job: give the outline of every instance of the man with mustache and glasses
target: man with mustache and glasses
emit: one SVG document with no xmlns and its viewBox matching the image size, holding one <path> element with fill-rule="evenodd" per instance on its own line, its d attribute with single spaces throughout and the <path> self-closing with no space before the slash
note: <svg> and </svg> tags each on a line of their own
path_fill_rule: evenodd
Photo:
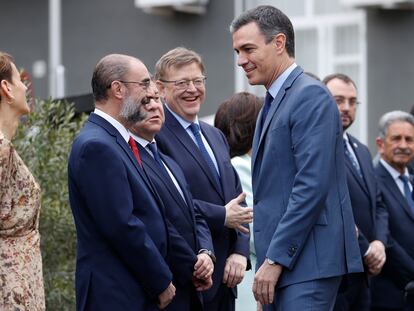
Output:
<svg viewBox="0 0 414 311">
<path fill-rule="evenodd" d="M 409 282 L 414 280 L 414 203 L 412 195 L 412 179 L 408 172 L 407 165 L 414 157 L 414 117 L 408 113 L 400 111 L 392 111 L 382 116 L 379 122 L 379 135 L 376 140 L 377 148 L 381 158 L 375 169 L 380 189 L 389 214 L 389 246 L 386 250 L 387 260 L 380 275 L 372 279 L 371 287 L 372 297 L 372 310 L 397 310 L 404 311 L 412 310 L 413 306 L 406 302 L 404 289 Z"/>
<path fill-rule="evenodd" d="M 150 76 L 145 65 L 139 60 L 128 55 L 112 54 L 101 59 L 96 66 L 92 78 L 92 87 L 96 105 L 95 109 L 74 141 L 69 159 L 68 172 L 69 197 L 77 232 L 76 296 L 77 310 L 115 311 L 142 310 L 153 311 L 165 308 L 172 300 L 175 294 L 175 288 L 172 282 L 172 274 L 167 263 L 171 249 L 183 242 L 170 228 L 166 220 L 164 207 L 142 168 L 137 148 L 127 128 L 146 117 L 140 112 L 140 107 L 149 103 L 148 93 L 150 84 Z"/>
<path fill-rule="evenodd" d="M 346 131 L 353 123 L 356 117 L 358 103 L 356 86 L 353 80 L 345 74 L 336 73 L 326 77 L 323 81 L 335 99 L 341 118 L 343 130 L 343 138 L 347 176 L 347 181 L 355 222 L 358 228 L 358 240 L 362 259 L 364 263 L 365 273 L 347 274 L 343 279 L 337 296 L 334 311 L 370 311 L 370 291 L 368 285 L 368 276 L 379 274 L 385 262 L 385 247 L 387 243 L 388 229 L 388 216 L 386 208 L 382 200 L 375 176 L 371 155 L 367 147 Z"/>
</svg>

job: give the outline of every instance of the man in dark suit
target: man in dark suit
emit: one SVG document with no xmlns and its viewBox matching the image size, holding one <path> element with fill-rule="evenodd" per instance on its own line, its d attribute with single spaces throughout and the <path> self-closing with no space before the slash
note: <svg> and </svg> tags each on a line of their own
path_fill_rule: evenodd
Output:
<svg viewBox="0 0 414 311">
<path fill-rule="evenodd" d="M 186 242 L 187 252 L 192 253 L 197 259 L 194 269 L 194 275 L 188 275 L 184 273 L 174 274 L 174 283 L 176 287 L 176 296 L 166 310 L 195 311 L 203 310 L 203 304 L 200 293 L 195 292 L 209 289 L 212 285 L 213 259 L 215 260 L 211 236 L 206 222 L 200 214 L 195 210 L 190 192 L 183 173 L 174 160 L 158 151 L 157 145 L 154 137 L 160 130 L 165 120 L 163 108 L 156 86 L 152 82 L 153 93 L 148 104 L 142 107 L 144 119 L 130 128 L 132 136 L 136 141 L 141 158 L 144 170 L 154 185 L 165 207 L 167 219 L 171 222 Z M 175 267 L 179 267 L 183 262 L 169 262 Z"/>
<path fill-rule="evenodd" d="M 148 103 L 147 93 L 150 82 L 150 76 L 144 64 L 137 59 L 126 55 L 112 54 L 101 59 L 96 66 L 92 78 L 93 93 L 96 101 L 96 108 L 73 143 L 68 166 L 69 197 L 77 231 L 76 299 L 78 310 L 114 311 L 119 310 L 157 310 L 165 308 L 174 297 L 175 288 L 172 282 L 172 274 L 167 264 L 170 248 L 174 246 L 174 237 L 170 232 L 164 216 L 165 212 L 143 171 L 140 165 L 136 146 L 131 142 L 132 150 L 128 143 L 130 136 L 126 128 L 141 119 L 140 106 Z"/>
<path fill-rule="evenodd" d="M 379 274 L 385 261 L 385 247 L 387 243 L 388 229 L 388 216 L 386 208 L 382 200 L 375 176 L 371 155 L 367 147 L 350 134 L 345 132 L 354 122 L 358 105 L 356 84 L 345 74 L 333 74 L 326 77 L 323 81 L 336 101 L 341 118 L 344 133 L 343 137 L 345 153 L 345 161 L 347 173 L 347 181 L 355 222 L 358 228 L 358 241 L 366 273 L 350 274 L 344 277 L 339 290 L 334 310 L 365 311 L 370 311 L 370 291 L 368 285 L 368 275 L 373 276 Z"/>
<path fill-rule="evenodd" d="M 414 203 L 412 195 L 412 178 L 408 172 L 407 166 L 414 156 L 414 117 L 408 113 L 400 111 L 393 111 L 383 115 L 379 122 L 379 136 L 376 141 L 378 151 L 381 157 L 375 169 L 378 182 L 382 193 L 383 199 L 388 209 L 389 221 L 389 246 L 386 250 L 387 260 L 380 275 L 373 278 L 371 288 L 373 310 L 393 310 L 406 311 L 414 309 L 414 304 L 405 301 L 405 288 L 409 282 L 414 280 Z"/>
<path fill-rule="evenodd" d="M 250 84 L 265 86 L 267 90 L 265 103 L 259 115 L 253 142 L 252 165 L 252 181 L 254 201 L 254 237 L 258 266 L 253 286 L 253 293 L 265 310 L 331 310 L 343 274 L 362 271 L 356 232 L 347 186 L 342 138 L 342 126 L 334 100 L 321 82 L 303 73 L 302 69 L 294 63 L 294 30 L 289 18 L 277 8 L 270 6 L 260 6 L 239 15 L 231 24 L 233 47 L 238 55 L 238 65 L 243 68 Z"/>
<path fill-rule="evenodd" d="M 205 82 L 204 67 L 200 56 L 193 51 L 182 48 L 176 48 L 163 55 L 157 63 L 155 76 L 160 93 L 165 102 L 165 124 L 156 137 L 159 148 L 178 163 L 183 171 L 198 209 L 205 218 L 209 226 L 212 235 L 216 260 L 213 276 L 213 285 L 211 289 L 203 293 L 206 310 L 234 310 L 235 290 L 236 285 L 241 282 L 248 263 L 249 251 L 249 240 L 248 229 L 241 225 L 252 221 L 252 209 L 240 206 L 244 199 L 239 179 L 230 161 L 228 145 L 224 136 L 218 129 L 198 120 L 197 115 L 205 97 Z"/>
</svg>

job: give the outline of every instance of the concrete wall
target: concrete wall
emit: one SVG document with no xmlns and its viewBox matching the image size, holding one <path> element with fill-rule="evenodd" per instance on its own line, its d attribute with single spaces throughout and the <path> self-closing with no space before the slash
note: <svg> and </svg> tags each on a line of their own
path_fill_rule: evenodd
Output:
<svg viewBox="0 0 414 311">
<path fill-rule="evenodd" d="M 140 58 L 152 72 L 155 63 L 162 54 L 177 46 L 184 46 L 195 50 L 203 56 L 208 77 L 206 103 L 202 108 L 201 115 L 213 114 L 220 103 L 234 92 L 234 66 L 231 36 L 228 31 L 228 26 L 234 15 L 233 1 L 210 0 L 206 15 L 195 15 L 176 13 L 168 16 L 150 15 L 135 7 L 133 0 L 114 1 L 110 0 L 62 1 L 62 60 L 65 67 L 66 95 L 72 96 L 91 92 L 90 81 L 93 68 L 100 58 L 109 53 L 126 53 Z M 2 2 L 2 16 L 0 20 L 0 34 L 3 39 L 1 49 L 13 54 L 16 58 L 16 63 L 31 72 L 33 61 L 40 59 L 48 61 L 48 0 L 29 1 L 14 0 Z M 48 97 L 48 84 L 47 76 L 42 79 L 34 79 L 34 85 L 37 97 Z"/>
<path fill-rule="evenodd" d="M 13 55 L 18 68 L 23 68 L 31 74 L 32 68 L 34 62 L 40 60 L 47 62 L 48 54 L 48 0 L 27 1 L 23 0 L 14 0 L 12 1 L 1 1 L 0 36 L 2 39 L 0 50 Z M 48 86 L 47 76 L 39 79 L 33 79 L 33 84 L 35 95 L 42 97 L 47 96 Z"/>
<path fill-rule="evenodd" d="M 414 103 L 414 63 L 413 59 L 414 51 L 414 10 L 385 10 L 373 9 L 367 11 L 367 54 L 367 81 L 368 107 L 368 138 L 371 151 L 375 154 L 376 150 L 375 145 L 375 139 L 377 135 L 377 127 L 379 119 L 384 113 L 393 110 L 401 110 L 409 112 Z"/>
</svg>

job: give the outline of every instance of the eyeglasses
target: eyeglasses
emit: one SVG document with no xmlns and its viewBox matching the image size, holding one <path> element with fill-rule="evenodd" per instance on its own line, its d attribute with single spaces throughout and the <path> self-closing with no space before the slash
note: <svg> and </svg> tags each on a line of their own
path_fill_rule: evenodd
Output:
<svg viewBox="0 0 414 311">
<path fill-rule="evenodd" d="M 138 84 L 145 90 L 147 90 L 151 83 L 151 80 L 137 81 L 131 81 L 115 80 L 117 81 L 124 84 Z M 109 88 L 111 87 L 111 83 L 110 86 L 109 84 L 107 88 Z"/>
<path fill-rule="evenodd" d="M 192 82 L 195 88 L 199 88 L 204 87 L 207 77 L 197 77 L 199 78 L 191 79 L 171 80 L 166 80 L 160 79 L 161 82 L 166 83 L 173 83 L 176 88 L 182 90 L 188 89 L 190 85 L 191 81 Z"/>
<path fill-rule="evenodd" d="M 349 105 L 351 107 L 353 107 L 357 105 L 361 103 L 355 98 L 346 98 L 342 96 L 335 96 L 334 98 L 338 106 L 341 106 L 344 105 L 347 101 Z"/>
</svg>

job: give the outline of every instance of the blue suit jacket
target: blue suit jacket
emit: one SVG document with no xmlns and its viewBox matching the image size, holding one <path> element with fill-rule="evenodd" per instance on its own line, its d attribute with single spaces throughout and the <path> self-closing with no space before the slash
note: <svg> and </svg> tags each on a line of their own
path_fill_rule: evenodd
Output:
<svg viewBox="0 0 414 311">
<path fill-rule="evenodd" d="M 229 154 L 227 141 L 222 133 L 217 129 L 203 122 L 200 122 L 201 131 L 214 152 L 219 168 L 221 179 L 221 187 L 216 183 L 213 175 L 195 143 L 167 108 L 165 108 L 165 124 L 156 137 L 159 149 L 176 161 L 183 171 L 190 188 L 196 207 L 205 218 L 209 226 L 212 236 L 216 260 L 213 276 L 213 285 L 211 289 L 203 293 L 205 303 L 211 301 L 215 296 L 222 281 L 226 259 L 231 253 L 237 253 L 249 257 L 249 235 L 225 227 L 225 210 L 224 205 L 239 195 L 242 191 L 238 176 L 231 164 Z"/>
<path fill-rule="evenodd" d="M 387 255 L 387 260 L 380 275 L 372 279 L 372 297 L 373 305 L 377 307 L 394 308 L 400 308 L 404 306 L 404 293 L 403 289 L 408 282 L 414 279 L 414 237 L 413 233 L 414 223 L 414 214 L 410 209 L 405 198 L 400 191 L 397 185 L 392 177 L 382 164 L 378 163 L 375 170 L 384 201 L 388 209 L 390 238 L 389 239 L 389 246 L 386 251 Z"/>
<path fill-rule="evenodd" d="M 254 199 L 254 235 L 258 265 L 261 265 L 267 256 L 285 267 L 278 284 L 283 286 L 315 279 L 337 276 L 347 273 L 362 271 L 361 259 L 346 180 L 342 134 L 342 127 L 337 107 L 328 90 L 318 81 L 307 76 L 299 66 L 287 78 L 274 100 L 262 129 L 261 122 L 257 122 L 253 144 L 252 167 L 252 179 Z"/>
<path fill-rule="evenodd" d="M 192 274 L 194 265 L 197 259 L 196 255 L 200 249 L 213 250 L 213 246 L 210 232 L 207 223 L 194 207 L 191 194 L 183 173 L 179 166 L 169 157 L 160 153 L 162 159 L 174 176 L 178 183 L 184 195 L 184 199 L 180 194 L 171 179 L 165 176 L 158 164 L 148 152 L 138 143 L 137 143 L 145 171 L 155 187 L 165 207 L 165 214 L 170 223 L 174 225 L 178 232 L 186 240 L 187 253 L 192 254 L 192 259 L 190 269 L 186 266 L 183 272 L 173 273 L 174 282 L 177 291 L 173 301 L 167 308 L 169 310 L 189 310 L 189 301 L 195 290 L 192 284 Z M 184 261 L 180 260 L 177 262 L 170 262 L 176 269 L 182 267 Z M 200 310 L 202 309 L 202 299 L 200 299 Z M 177 251 L 172 248 L 171 252 Z"/>
<path fill-rule="evenodd" d="M 345 158 L 347 173 L 347 181 L 355 222 L 359 229 L 359 235 L 358 240 L 361 253 L 361 257 L 365 254 L 369 247 L 369 243 L 375 240 L 380 240 L 386 247 L 388 239 L 388 215 L 386 207 L 382 200 L 381 193 L 378 186 L 372 162 L 371 155 L 367 147 L 351 135 L 347 134 L 351 145 L 359 163 L 364 179 L 360 178 L 355 168 L 348 157 Z"/>
<path fill-rule="evenodd" d="M 96 114 L 92 113 L 81 132 L 74 141 L 70 155 L 68 168 L 69 198 L 76 225 L 77 233 L 76 295 L 77 301 L 77 310 L 112 310 L 156 310 L 157 296 L 166 289 L 173 277 L 166 262 L 172 237 L 169 233 L 163 210 L 138 164 L 129 146 L 115 128 L 108 122 Z"/>
</svg>

